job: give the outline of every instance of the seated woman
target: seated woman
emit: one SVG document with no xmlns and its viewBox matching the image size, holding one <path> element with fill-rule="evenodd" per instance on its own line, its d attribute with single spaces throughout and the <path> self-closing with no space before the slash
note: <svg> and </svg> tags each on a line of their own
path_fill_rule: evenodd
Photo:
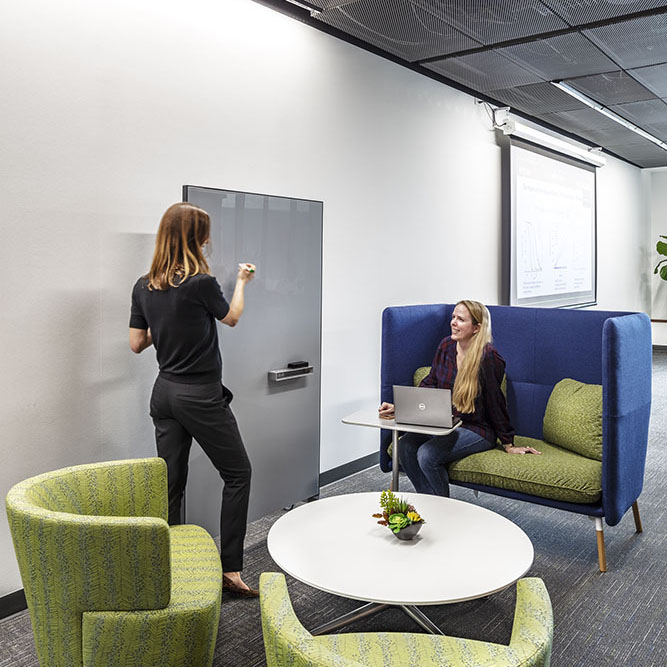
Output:
<svg viewBox="0 0 667 667">
<path fill-rule="evenodd" d="M 514 430 L 510 423 L 505 399 L 501 387 L 506 363 L 492 344 L 490 313 L 486 306 L 476 301 L 462 300 L 455 306 L 451 321 L 451 335 L 444 338 L 437 349 L 430 372 L 419 386 L 451 389 L 454 416 L 461 419 L 461 426 L 447 435 L 435 436 L 413 433 L 406 434 L 400 439 L 399 461 L 418 492 L 449 497 L 449 480 L 446 464 L 473 454 L 494 448 L 498 438 L 508 454 L 541 454 L 533 447 L 517 447 L 513 446 Z M 383 402 L 378 410 L 381 417 L 393 417 L 394 404 Z"/>
</svg>

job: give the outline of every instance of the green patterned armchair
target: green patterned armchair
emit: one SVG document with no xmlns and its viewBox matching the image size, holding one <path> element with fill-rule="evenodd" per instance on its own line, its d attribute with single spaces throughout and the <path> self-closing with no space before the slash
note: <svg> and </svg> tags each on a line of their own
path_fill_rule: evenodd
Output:
<svg viewBox="0 0 667 667">
<path fill-rule="evenodd" d="M 263 573 L 260 578 L 260 597 L 262 624 L 268 667 L 383 667 L 411 665 L 422 667 L 548 667 L 550 662 L 553 622 L 551 603 L 544 583 L 538 578 L 523 578 L 517 584 L 517 598 L 513 629 L 509 646 L 452 637 L 425 634 L 381 632 L 312 636 L 301 624 L 294 613 L 289 597 L 284 575 L 277 573 Z"/>
<path fill-rule="evenodd" d="M 160 457 L 81 465 L 39 475 L 19 483 L 10 490 L 6 499 L 7 514 L 33 627 L 39 663 L 44 667 L 210 667 L 218 629 L 221 595 L 221 563 L 216 547 L 207 531 L 192 525 L 167 526 L 167 476 L 165 463 Z"/>
</svg>

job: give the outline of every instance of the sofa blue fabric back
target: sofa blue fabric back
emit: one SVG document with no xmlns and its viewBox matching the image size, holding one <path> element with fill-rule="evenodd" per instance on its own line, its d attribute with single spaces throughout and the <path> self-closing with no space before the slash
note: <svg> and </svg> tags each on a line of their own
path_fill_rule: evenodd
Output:
<svg viewBox="0 0 667 667">
<path fill-rule="evenodd" d="M 533 308 L 498 307 L 490 307 L 495 346 L 506 361 L 507 391 L 508 409 L 517 434 L 541 439 L 543 418 L 547 402 L 554 385 L 563 378 L 571 378 L 587 383 L 602 384 L 602 332 L 605 320 L 623 313 L 612 312 Z"/>
<path fill-rule="evenodd" d="M 604 448 L 617 451 L 619 438 L 633 440 L 632 457 L 625 454 L 603 455 L 603 474 L 609 473 L 609 497 L 618 497 L 619 489 L 628 486 L 617 506 L 604 511 L 611 525 L 627 499 L 641 490 L 650 406 L 651 378 L 651 336 L 649 318 L 642 313 L 490 306 L 494 343 L 506 362 L 508 411 L 517 434 L 541 439 L 543 418 L 547 402 L 553 387 L 559 380 L 568 377 L 587 383 L 602 384 L 605 414 L 618 413 L 621 420 L 603 424 Z M 411 385 L 413 371 L 419 366 L 430 365 L 439 341 L 450 333 L 449 321 L 455 304 L 434 304 L 385 308 L 383 315 L 381 382 L 381 400 L 393 402 L 392 385 Z M 385 451 L 390 436 L 384 432 L 380 452 L 381 470 L 391 470 L 391 461 Z M 621 468 L 631 464 L 635 473 L 628 476 Z"/>
<path fill-rule="evenodd" d="M 602 357 L 603 367 L 603 450 L 602 498 L 606 521 L 610 525 L 616 525 L 630 506 L 639 496 L 642 490 L 647 446 L 651 404 L 652 355 L 650 321 L 645 313 L 609 319 L 604 324 Z"/>
</svg>

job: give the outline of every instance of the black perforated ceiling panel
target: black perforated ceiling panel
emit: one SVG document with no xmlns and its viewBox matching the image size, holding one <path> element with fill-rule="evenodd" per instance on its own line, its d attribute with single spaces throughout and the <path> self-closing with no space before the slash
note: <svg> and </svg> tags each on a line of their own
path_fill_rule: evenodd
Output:
<svg viewBox="0 0 667 667">
<path fill-rule="evenodd" d="M 575 26 L 618 17 L 637 12 L 648 10 L 665 6 L 665 0 L 542 0 L 544 4 L 550 8 L 571 25 Z"/>
<path fill-rule="evenodd" d="M 663 98 L 667 98 L 667 63 L 663 63 L 658 65 L 629 70 L 629 74 L 653 92 L 657 96 Z"/>
<path fill-rule="evenodd" d="M 410 62 L 438 55 L 444 55 L 456 51 L 477 47 L 480 43 L 468 37 L 432 13 L 405 0 L 360 0 L 335 9 L 326 10 L 317 15 L 318 19 L 366 42 L 405 59 Z"/>
<path fill-rule="evenodd" d="M 545 80 L 553 80 L 608 71 L 613 71 L 619 69 L 609 58 L 586 39 L 578 34 L 571 34 L 527 43 L 500 49 L 498 51 L 518 64 L 532 71 L 540 76 Z"/>
<path fill-rule="evenodd" d="M 612 132 L 622 127 L 619 124 L 588 107 L 576 110 L 559 112 L 543 115 L 542 118 L 548 122 L 555 124 L 572 132 L 579 133 L 588 130 L 594 130 L 603 129 Z"/>
<path fill-rule="evenodd" d="M 611 110 L 662 140 L 667 142 L 667 103 L 660 99 L 644 101 L 612 106 Z"/>
<path fill-rule="evenodd" d="M 426 9 L 439 16 L 464 33 L 485 44 L 495 43 L 566 28 L 569 25 L 544 6 L 540 0 L 497 0 L 493 2 L 486 0 L 411 0 L 417 5 Z"/>
<path fill-rule="evenodd" d="M 605 142 L 614 141 L 616 146 L 626 142 L 628 130 L 552 86 L 549 82 L 563 79 L 600 104 L 612 107 L 648 131 L 663 136 L 667 127 L 657 117 L 663 110 L 662 96 L 667 101 L 667 0 L 308 0 L 309 4 L 321 7 L 324 11 L 300 14 L 301 19 L 339 35 L 346 35 L 407 63 L 413 68 L 508 106 L 517 112 L 546 121 L 571 133 L 604 146 Z M 260 0 L 273 5 L 288 0 Z M 667 167 L 667 150 L 662 163 Z"/>
<path fill-rule="evenodd" d="M 540 77 L 513 63 L 494 51 L 490 51 L 424 64 L 425 68 L 430 69 L 480 92 L 512 87 L 525 84 L 540 82 Z"/>
<path fill-rule="evenodd" d="M 307 0 L 308 4 L 316 5 L 320 8 L 325 9 L 333 9 L 343 7 L 350 4 L 353 4 L 359 0 Z M 302 1 L 304 0 L 297 0 Z"/>
<path fill-rule="evenodd" d="M 605 106 L 655 98 L 655 95 L 627 73 L 619 70 L 619 71 L 572 79 L 565 81 L 572 87 Z"/>
<path fill-rule="evenodd" d="M 667 103 L 660 99 L 647 100 L 611 106 L 611 110 L 638 124 L 663 124 L 667 125 Z"/>
<path fill-rule="evenodd" d="M 665 151 L 653 144 L 647 141 L 643 141 L 643 143 L 625 144 L 617 146 L 612 143 L 608 145 L 609 150 L 620 156 L 625 158 L 637 165 L 647 168 L 666 166 L 665 155 Z"/>
<path fill-rule="evenodd" d="M 597 145 L 608 147 L 612 145 L 619 146 L 646 141 L 630 130 L 620 125 L 616 125 L 603 128 L 581 130 L 579 135 Z"/>
<path fill-rule="evenodd" d="M 491 98 L 531 115 L 538 115 L 546 113 L 561 111 L 567 111 L 584 108 L 584 104 L 549 83 L 538 83 L 505 89 L 489 91 L 488 94 Z"/>
<path fill-rule="evenodd" d="M 621 68 L 625 69 L 667 62 L 667 15 L 661 15 L 642 18 L 584 31 L 583 34 L 591 39 L 595 44 L 612 58 Z"/>
</svg>

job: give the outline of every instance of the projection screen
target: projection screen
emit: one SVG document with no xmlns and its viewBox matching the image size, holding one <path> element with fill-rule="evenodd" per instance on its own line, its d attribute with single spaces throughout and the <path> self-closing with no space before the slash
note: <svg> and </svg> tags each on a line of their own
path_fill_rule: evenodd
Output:
<svg viewBox="0 0 667 667">
<path fill-rule="evenodd" d="M 512 138 L 509 159 L 510 178 L 509 305 L 553 307 L 579 307 L 596 304 L 596 176 L 595 167 L 552 151 Z"/>
</svg>

